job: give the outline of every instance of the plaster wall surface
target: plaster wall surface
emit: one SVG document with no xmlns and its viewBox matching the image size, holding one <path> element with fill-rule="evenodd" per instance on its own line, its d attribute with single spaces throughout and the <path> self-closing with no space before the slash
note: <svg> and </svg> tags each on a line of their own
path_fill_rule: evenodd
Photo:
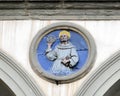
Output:
<svg viewBox="0 0 120 96">
<path fill-rule="evenodd" d="M 33 77 L 36 82 L 40 87 L 45 94 L 47 96 L 73 96 L 78 89 L 80 85 L 84 82 L 89 75 L 109 57 L 120 49 L 120 26 L 120 21 L 113 20 L 109 21 L 77 21 L 53 20 L 46 21 L 34 20 L 11 20 L 7 21 L 0 21 L 0 49 L 7 53 L 9 55 L 15 60 Z M 97 51 L 96 59 L 94 65 L 92 69 L 86 76 L 79 80 L 72 83 L 66 84 L 57 85 L 46 81 L 41 78 L 37 75 L 35 74 L 31 68 L 29 60 L 29 51 L 30 45 L 32 40 L 39 30 L 53 23 L 60 22 L 65 22 L 71 22 L 79 25 L 83 27 L 88 30 L 93 37 L 96 45 Z"/>
</svg>

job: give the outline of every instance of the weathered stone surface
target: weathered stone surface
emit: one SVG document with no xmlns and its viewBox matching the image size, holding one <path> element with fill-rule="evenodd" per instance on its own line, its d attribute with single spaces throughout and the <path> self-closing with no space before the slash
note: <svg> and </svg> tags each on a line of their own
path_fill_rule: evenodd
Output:
<svg viewBox="0 0 120 96">
<path fill-rule="evenodd" d="M 4 3 L 6 2 L 1 2 L 0 5 L 0 9 L 23 9 L 24 11 L 24 8 L 29 9 L 56 9 L 54 10 L 59 9 L 120 9 L 120 2 L 113 2 L 115 3 L 111 2 L 106 2 L 108 3 L 103 2 L 99 3 L 100 2 L 93 3 L 91 2 L 87 3 L 89 2 L 75 3 L 69 3 L 71 2 L 67 3 L 64 3 L 64 4 L 60 2 L 58 3 L 59 2 L 53 3 L 41 3 L 35 2 L 29 3 L 31 2 L 24 2 L 26 3 L 22 2 L 16 2 L 18 3 L 14 2 L 10 2 Z"/>
<path fill-rule="evenodd" d="M 118 0 L 27 0 L 30 1 L 66 1 L 71 2 L 69 1 L 77 2 L 81 1 L 79 2 L 84 1 L 84 2 L 87 1 L 87 2 L 94 1 L 96 2 L 101 1 L 108 1 L 106 2 L 113 1 L 120 1 Z"/>
<path fill-rule="evenodd" d="M 25 1 L 23 0 L 0 0 L 0 1 L 5 2 L 14 1 L 18 2 L 19 1 Z"/>
<path fill-rule="evenodd" d="M 28 3 L 28 4 L 27 8 L 30 9 L 119 9 L 120 7 L 120 2 L 116 2 L 114 3 L 110 2 L 104 3 L 105 2 L 97 3 L 99 2 L 94 3 L 90 2 L 90 3 L 85 2 L 79 3 L 66 3 L 62 4 L 61 2 L 57 3 L 43 3 L 43 4 L 32 2 L 34 3 Z"/>
<path fill-rule="evenodd" d="M 13 10 L 15 11 L 11 10 L 0 10 L 0 19 L 3 20 L 11 20 L 9 19 L 13 20 L 16 19 L 14 20 L 19 19 L 17 20 L 26 19 L 39 19 L 48 20 L 52 19 L 53 20 L 57 19 L 62 20 L 66 20 L 64 19 L 68 20 L 72 19 L 73 20 L 112 20 L 110 19 L 114 20 L 119 19 L 120 21 L 120 11 L 118 10 L 98 10 L 93 9 L 89 10 Z"/>
<path fill-rule="evenodd" d="M 98 20 L 105 19 L 120 19 L 120 1 L 118 0 L 82 0 L 0 0 L 0 19 L 72 19 L 76 20 L 81 19 L 89 19 L 87 20 L 96 19 L 100 19 Z M 10 2 L 13 1 L 15 2 Z"/>
</svg>

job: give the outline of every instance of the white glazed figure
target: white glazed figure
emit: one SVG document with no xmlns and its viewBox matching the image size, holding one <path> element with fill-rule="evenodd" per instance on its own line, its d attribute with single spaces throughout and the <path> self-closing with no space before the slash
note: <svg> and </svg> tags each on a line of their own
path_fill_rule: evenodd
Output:
<svg viewBox="0 0 120 96">
<path fill-rule="evenodd" d="M 53 65 L 51 69 L 51 71 L 54 75 L 63 76 L 70 75 L 68 74 L 72 73 L 72 67 L 76 65 L 79 60 L 78 53 L 77 55 L 76 47 L 70 42 L 69 41 L 70 37 L 70 33 L 68 31 L 64 30 L 60 32 L 59 35 L 60 40 L 60 44 L 57 45 L 54 50 L 51 49 L 52 43 L 53 42 L 48 42 L 47 45 L 48 43 L 48 47 L 46 51 L 46 55 L 48 59 L 54 61 Z"/>
</svg>

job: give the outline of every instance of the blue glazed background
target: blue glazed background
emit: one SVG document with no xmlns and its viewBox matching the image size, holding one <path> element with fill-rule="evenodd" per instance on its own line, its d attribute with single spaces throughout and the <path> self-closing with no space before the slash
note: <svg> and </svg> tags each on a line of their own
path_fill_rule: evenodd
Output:
<svg viewBox="0 0 120 96">
<path fill-rule="evenodd" d="M 88 55 L 88 46 L 84 38 L 78 33 L 71 30 L 67 30 L 69 31 L 71 35 L 70 42 L 75 46 L 76 46 L 77 51 L 79 56 L 79 61 L 77 65 L 73 68 L 73 73 L 79 70 L 83 67 L 86 62 Z M 59 32 L 62 30 L 56 30 L 52 32 L 51 32 L 43 37 L 39 43 L 38 46 L 36 56 L 37 54 L 38 61 L 40 65 L 45 71 L 50 72 L 50 70 L 54 61 L 51 61 L 46 58 L 45 53 L 45 52 L 47 48 L 47 44 L 46 40 L 48 36 L 52 35 L 52 36 L 54 35 L 57 39 L 53 45 L 52 44 L 52 49 L 56 48 L 55 47 L 59 42 Z"/>
</svg>

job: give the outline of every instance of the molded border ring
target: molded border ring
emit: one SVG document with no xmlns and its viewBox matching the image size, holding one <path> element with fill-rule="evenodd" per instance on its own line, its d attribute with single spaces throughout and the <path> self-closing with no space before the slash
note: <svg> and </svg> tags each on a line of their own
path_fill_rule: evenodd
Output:
<svg viewBox="0 0 120 96">
<path fill-rule="evenodd" d="M 59 84 L 68 83 L 75 81 L 83 77 L 90 71 L 93 66 L 95 60 L 96 54 L 96 46 L 93 38 L 89 32 L 85 29 L 79 25 L 73 23 L 67 22 L 62 22 L 58 23 L 54 23 L 40 30 L 33 39 L 30 47 L 29 53 L 29 57 L 32 69 L 34 70 L 34 72 L 44 79 L 45 79 L 50 82 Z M 54 30 L 61 29 L 63 29 L 61 28 L 73 30 L 79 33 L 84 38 L 88 45 L 88 51 L 89 49 L 88 53 L 89 51 L 88 56 L 88 58 L 85 65 L 77 72 L 68 76 L 62 76 L 62 77 L 51 75 L 44 71 L 40 65 L 39 67 L 39 63 L 37 59 L 36 52 L 38 45 L 42 37 L 49 33 L 50 32 Z"/>
</svg>

